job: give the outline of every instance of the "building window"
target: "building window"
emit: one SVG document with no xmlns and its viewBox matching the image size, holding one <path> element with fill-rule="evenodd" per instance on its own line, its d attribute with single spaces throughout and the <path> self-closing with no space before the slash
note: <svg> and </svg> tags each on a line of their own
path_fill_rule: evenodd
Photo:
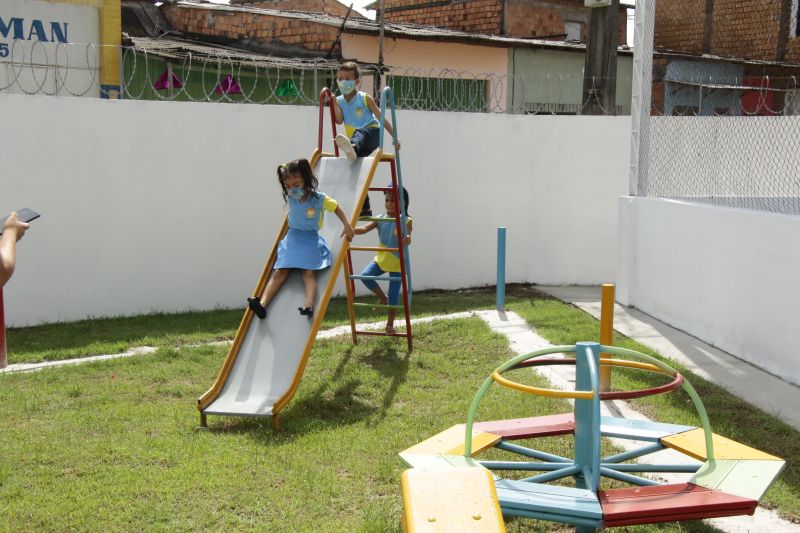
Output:
<svg viewBox="0 0 800 533">
<path fill-rule="evenodd" d="M 790 36 L 794 38 L 800 36 L 800 24 L 797 23 L 800 18 L 800 1 L 796 0 L 791 0 L 791 13 L 790 32 Z"/>
<path fill-rule="evenodd" d="M 566 41 L 582 41 L 583 22 L 579 21 L 571 21 L 567 20 L 565 25 Z M 798 0 L 794 0 L 795 2 Z"/>
</svg>

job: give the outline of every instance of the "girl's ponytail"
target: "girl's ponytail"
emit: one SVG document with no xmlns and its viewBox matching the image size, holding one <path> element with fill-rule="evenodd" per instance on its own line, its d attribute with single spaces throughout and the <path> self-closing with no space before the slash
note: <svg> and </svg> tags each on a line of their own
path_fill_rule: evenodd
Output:
<svg viewBox="0 0 800 533">
<path fill-rule="evenodd" d="M 277 168 L 277 173 L 278 179 L 282 181 L 282 180 L 284 176 L 288 170 L 288 164 L 279 164 Z"/>
<path fill-rule="evenodd" d="M 288 196 L 288 191 L 284 183 L 284 178 L 287 174 L 289 172 L 288 168 L 290 164 L 280 164 L 277 168 L 277 174 L 278 180 L 282 190 L 282 196 L 286 204 Z"/>
</svg>

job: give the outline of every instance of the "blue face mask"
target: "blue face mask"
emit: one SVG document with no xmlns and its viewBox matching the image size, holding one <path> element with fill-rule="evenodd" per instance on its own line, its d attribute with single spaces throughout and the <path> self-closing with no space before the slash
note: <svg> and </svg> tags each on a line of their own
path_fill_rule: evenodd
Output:
<svg viewBox="0 0 800 533">
<path fill-rule="evenodd" d="M 299 200 L 302 198 L 305 193 L 305 189 L 302 187 L 293 187 L 288 189 L 288 196 L 294 199 Z"/>
<path fill-rule="evenodd" d="M 341 93 L 346 95 L 350 93 L 356 89 L 356 84 L 355 80 L 346 79 L 344 80 L 339 80 L 337 81 L 339 89 L 340 89 Z"/>
</svg>

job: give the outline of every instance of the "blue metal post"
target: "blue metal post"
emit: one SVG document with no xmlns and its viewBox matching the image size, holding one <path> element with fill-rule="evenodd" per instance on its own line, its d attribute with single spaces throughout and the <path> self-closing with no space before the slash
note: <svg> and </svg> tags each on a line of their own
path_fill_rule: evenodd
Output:
<svg viewBox="0 0 800 533">
<path fill-rule="evenodd" d="M 599 389 L 599 366 L 600 344 L 591 342 L 581 342 L 576 344 L 576 390 L 583 391 L 595 391 L 592 400 L 576 399 L 574 406 L 575 428 L 574 434 L 575 448 L 575 466 L 580 469 L 581 474 L 575 476 L 578 485 L 596 492 L 599 486 L 600 478 L 600 412 Z M 587 527 L 577 527 L 578 533 L 587 533 L 595 529 Z"/>
<path fill-rule="evenodd" d="M 413 293 L 411 277 L 411 266 L 409 249 L 407 245 L 403 244 L 406 235 L 407 221 L 407 214 L 405 208 L 405 198 L 404 200 L 402 173 L 400 161 L 400 151 L 396 149 L 395 154 L 396 169 L 399 193 L 400 205 L 402 237 L 398 239 L 398 246 L 403 246 L 404 258 L 406 274 L 406 280 L 408 292 L 408 305 L 412 306 L 412 297 Z M 381 116 L 379 135 L 379 149 L 383 151 L 384 134 L 385 126 L 387 102 L 391 113 L 391 122 L 394 132 L 394 141 L 399 143 L 399 137 L 393 89 L 387 86 L 382 89 L 380 106 Z"/>
<path fill-rule="evenodd" d="M 496 307 L 498 311 L 505 311 L 505 271 L 506 249 L 506 227 L 499 227 L 497 235 L 497 273 L 496 296 Z"/>
</svg>

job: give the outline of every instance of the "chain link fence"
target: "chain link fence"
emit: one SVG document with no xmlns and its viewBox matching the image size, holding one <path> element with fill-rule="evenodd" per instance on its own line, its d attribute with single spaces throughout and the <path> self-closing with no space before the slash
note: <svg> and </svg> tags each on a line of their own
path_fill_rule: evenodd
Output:
<svg viewBox="0 0 800 533">
<path fill-rule="evenodd" d="M 800 40 L 796 39 L 798 10 L 796 1 L 786 10 L 787 2 L 762 2 L 751 8 L 722 13 L 690 6 L 684 1 L 638 0 L 634 64 L 640 63 L 642 72 L 635 72 L 633 127 L 634 134 L 632 164 L 636 177 L 631 189 L 638 195 L 796 215 L 800 214 L 800 116 L 800 62 Z"/>
</svg>

